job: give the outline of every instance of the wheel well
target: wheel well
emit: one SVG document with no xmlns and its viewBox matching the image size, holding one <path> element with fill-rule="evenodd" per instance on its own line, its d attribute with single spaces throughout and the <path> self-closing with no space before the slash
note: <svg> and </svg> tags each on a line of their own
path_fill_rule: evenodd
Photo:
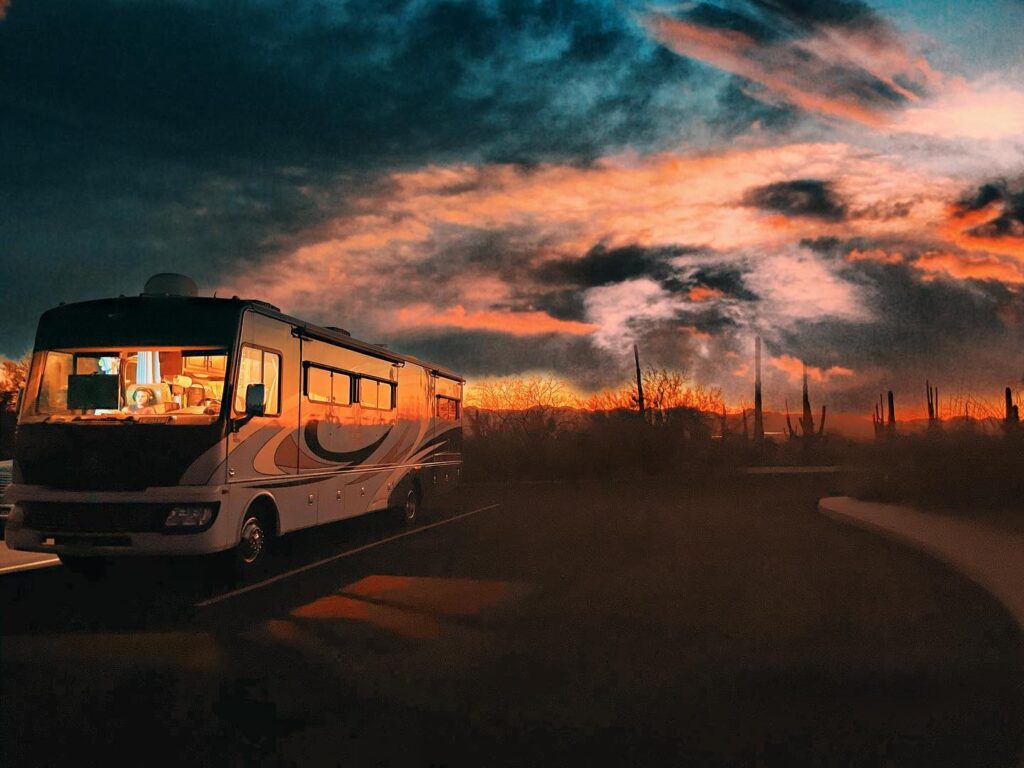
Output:
<svg viewBox="0 0 1024 768">
<path fill-rule="evenodd" d="M 279 535 L 280 528 L 279 513 L 275 502 L 270 496 L 262 495 L 252 501 L 247 509 L 243 519 L 250 513 L 256 513 L 269 528 L 268 533 L 274 536 Z"/>
</svg>

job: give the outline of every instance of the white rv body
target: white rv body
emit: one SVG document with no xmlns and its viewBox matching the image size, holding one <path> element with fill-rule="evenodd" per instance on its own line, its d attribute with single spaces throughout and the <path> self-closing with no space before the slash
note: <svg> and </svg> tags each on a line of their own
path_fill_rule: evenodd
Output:
<svg viewBox="0 0 1024 768">
<path fill-rule="evenodd" d="M 257 505 L 272 517 L 272 534 L 283 534 L 399 505 L 411 490 L 423 501 L 461 481 L 462 378 L 440 367 L 292 318 L 261 302 L 174 296 L 142 296 L 63 306 L 46 313 L 41 322 L 16 436 L 13 478 L 5 500 L 14 505 L 6 527 L 6 544 L 13 549 L 81 556 L 177 555 L 217 553 L 239 545 L 243 519 Z M 265 416 L 245 418 L 245 386 L 254 382 L 266 385 Z M 172 330 L 178 312 L 194 318 L 192 333 Z M 149 401 L 143 408 L 129 402 L 138 389 L 147 389 Z M 203 328 L 200 316 L 210 318 L 218 332 Z M 117 398 L 94 408 L 88 398 L 113 398 Z"/>
</svg>

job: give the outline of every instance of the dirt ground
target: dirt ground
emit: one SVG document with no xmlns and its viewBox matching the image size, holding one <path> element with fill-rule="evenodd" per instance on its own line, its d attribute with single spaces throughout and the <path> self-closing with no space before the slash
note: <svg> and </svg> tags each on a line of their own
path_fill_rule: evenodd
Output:
<svg viewBox="0 0 1024 768">
<path fill-rule="evenodd" d="M 736 477 L 715 487 L 697 488 L 662 479 L 640 483 L 481 483 L 465 488 L 432 518 L 441 524 L 201 607 L 210 598 L 188 565 L 116 569 L 102 582 L 79 581 L 59 567 L 0 578 L 3 610 L 0 644 L 4 765 L 35 765 L 82 761 L 286 765 L 667 765 L 1016 766 L 1024 733 L 1022 642 L 1007 613 L 982 589 L 927 557 L 819 516 L 816 499 L 833 491 L 834 477 Z M 278 554 L 279 574 L 399 533 L 377 516 L 290 538 Z M 453 515 L 499 504 L 463 519 Z"/>
</svg>

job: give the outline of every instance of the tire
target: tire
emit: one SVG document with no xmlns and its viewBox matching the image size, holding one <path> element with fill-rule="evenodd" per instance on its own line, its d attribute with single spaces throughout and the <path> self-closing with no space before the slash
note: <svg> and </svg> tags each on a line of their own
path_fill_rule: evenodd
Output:
<svg viewBox="0 0 1024 768">
<path fill-rule="evenodd" d="M 77 576 L 83 577 L 94 580 L 105 576 L 109 567 L 109 561 L 105 558 L 101 557 L 79 556 L 62 554 L 58 554 L 58 558 L 66 568 Z"/>
<path fill-rule="evenodd" d="M 239 541 L 234 547 L 224 551 L 204 556 L 201 567 L 202 579 L 208 589 L 218 590 L 256 581 L 267 573 L 269 560 L 268 551 L 270 542 L 274 534 L 272 526 L 273 513 L 264 509 L 250 509 L 244 516 L 239 536 Z"/>
<path fill-rule="evenodd" d="M 248 511 L 245 516 L 240 533 L 240 541 L 232 553 L 234 575 L 243 581 L 248 581 L 264 573 L 268 558 L 268 551 L 271 529 L 266 515 L 257 511 Z"/>
<path fill-rule="evenodd" d="M 410 487 L 401 501 L 401 505 L 398 510 L 403 524 L 407 527 L 415 526 L 420 520 L 422 511 L 422 507 L 420 495 L 415 487 Z"/>
</svg>

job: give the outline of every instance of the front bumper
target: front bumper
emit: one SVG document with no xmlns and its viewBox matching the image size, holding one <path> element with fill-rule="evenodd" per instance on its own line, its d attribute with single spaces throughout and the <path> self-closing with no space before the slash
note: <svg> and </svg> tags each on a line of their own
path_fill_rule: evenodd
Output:
<svg viewBox="0 0 1024 768">
<path fill-rule="evenodd" d="M 233 547 L 237 540 L 237 530 L 228 512 L 229 487 L 223 486 L 152 488 L 142 492 L 109 492 L 95 493 L 56 491 L 29 486 L 11 485 L 4 501 L 14 504 L 5 526 L 6 544 L 10 549 L 60 554 L 116 556 L 197 555 L 217 552 Z M 163 529 L 162 520 L 173 505 L 206 504 L 218 506 L 220 511 L 209 526 L 202 530 Z"/>
</svg>

